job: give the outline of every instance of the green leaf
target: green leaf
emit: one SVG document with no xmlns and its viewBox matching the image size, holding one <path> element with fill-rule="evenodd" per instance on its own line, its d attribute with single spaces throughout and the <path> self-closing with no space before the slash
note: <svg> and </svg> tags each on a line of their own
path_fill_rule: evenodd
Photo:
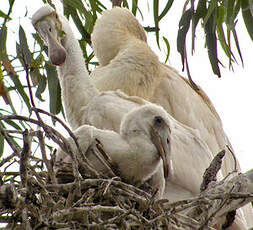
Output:
<svg viewBox="0 0 253 230">
<path fill-rule="evenodd" d="M 235 0 L 227 0 L 224 2 L 224 6 L 225 5 L 227 10 L 226 11 L 226 21 L 227 27 L 230 29 L 228 30 L 232 30 L 232 29 L 234 25 L 233 11 L 234 7 Z"/>
<path fill-rule="evenodd" d="M 123 0 L 123 7 L 129 9 L 129 6 L 127 0 Z"/>
<path fill-rule="evenodd" d="M 195 49 L 195 36 L 196 28 L 200 19 L 200 18 L 204 18 L 206 14 L 207 11 L 206 6 L 206 0 L 199 0 L 196 11 L 193 16 L 192 19 L 192 54 Z"/>
<path fill-rule="evenodd" d="M 228 46 L 226 42 L 226 41 L 223 28 L 222 25 L 223 24 L 218 24 L 216 29 L 218 37 L 218 39 L 223 50 L 229 59 L 231 58 L 231 51 Z"/>
<path fill-rule="evenodd" d="M 32 62 L 32 55 L 29 49 L 26 36 L 24 31 L 21 25 L 19 28 L 19 33 L 20 49 L 22 50 L 20 50 L 25 62 L 28 66 L 30 66 Z"/>
<path fill-rule="evenodd" d="M 4 149 L 4 138 L 0 133 L 0 159 L 3 155 Z"/>
<path fill-rule="evenodd" d="M 238 39 L 237 34 L 235 29 L 232 30 L 233 35 L 237 50 L 241 60 L 242 64 L 243 66 L 244 64 L 242 54 L 240 48 Z"/>
<path fill-rule="evenodd" d="M 175 0 L 168 0 L 167 3 L 162 12 L 159 16 L 158 18 L 159 22 L 167 13 L 170 9 L 174 1 Z"/>
<path fill-rule="evenodd" d="M 6 52 L 6 47 L 7 31 L 7 27 L 2 27 L 0 31 L 0 61 L 1 59 L 3 60 L 2 58 L 3 56 Z"/>
<path fill-rule="evenodd" d="M 85 17 L 85 19 L 86 29 L 87 29 L 87 25 L 91 26 L 89 27 L 91 28 L 88 28 L 90 31 L 91 32 L 93 28 L 94 23 L 92 15 L 89 11 L 87 11 L 83 4 L 81 0 L 63 0 L 63 2 L 64 6 L 68 6 L 74 10 L 77 10 L 80 14 L 80 15 Z"/>
<path fill-rule="evenodd" d="M 8 16 L 1 10 L 0 11 L 0 17 L 5 18 L 7 17 L 7 20 L 13 20 Z"/>
<path fill-rule="evenodd" d="M 85 27 L 82 23 L 82 22 L 77 13 L 76 10 L 70 7 L 65 7 L 65 11 L 70 14 L 78 30 L 81 34 L 83 39 L 90 44 L 91 44 L 91 40 L 90 35 L 85 29 Z"/>
<path fill-rule="evenodd" d="M 241 0 L 236 0 L 236 2 L 234 6 L 233 13 L 233 20 L 235 20 L 240 10 L 241 6 Z"/>
<path fill-rule="evenodd" d="M 97 13 L 101 13 L 101 9 L 98 7 L 97 2 L 98 1 L 90 0 L 89 0 L 91 8 L 93 15 L 93 22 L 95 22 L 97 18 Z"/>
<path fill-rule="evenodd" d="M 132 3 L 132 9 L 131 10 L 134 16 L 136 16 L 137 11 L 138 7 L 138 0 L 133 0 Z"/>
<path fill-rule="evenodd" d="M 16 89 L 20 95 L 23 99 L 28 109 L 29 111 L 31 107 L 29 98 L 25 91 L 24 92 L 24 87 L 20 81 L 18 75 L 11 74 L 7 75 L 9 76 L 14 84 Z"/>
<path fill-rule="evenodd" d="M 46 79 L 45 75 L 40 74 L 39 69 L 33 69 L 31 72 L 31 76 L 37 80 L 38 84 L 38 85 L 35 95 L 40 101 L 44 101 L 41 94 L 45 91 L 47 83 L 47 79 Z"/>
<path fill-rule="evenodd" d="M 212 0 L 209 4 L 209 6 L 206 14 L 203 21 L 203 26 L 205 26 L 207 22 L 213 13 L 215 9 L 217 6 L 217 0 Z"/>
<path fill-rule="evenodd" d="M 159 38 L 159 18 L 158 16 L 159 12 L 158 14 L 159 8 L 159 0 L 155 0 L 153 1 L 153 5 L 154 21 L 155 27 L 156 41 L 159 49 L 160 49 Z"/>
<path fill-rule="evenodd" d="M 205 29 L 206 39 L 206 44 L 208 52 L 209 59 L 212 67 L 213 72 L 219 77 L 221 77 L 220 71 L 218 63 L 219 63 L 217 56 L 217 40 L 215 32 L 213 28 L 213 17 L 212 15 L 206 23 L 204 29 Z"/>
<path fill-rule="evenodd" d="M 245 25 L 247 29 L 248 33 L 253 41 L 253 20 L 252 18 L 253 16 L 251 12 L 250 7 L 251 7 L 253 6 L 249 4 L 250 0 L 241 0 L 242 15 L 244 20 Z"/>
<path fill-rule="evenodd" d="M 49 94 L 50 103 L 49 101 L 50 108 L 50 112 L 54 114 L 58 114 L 61 110 L 61 100 L 60 85 L 58 80 L 57 73 L 55 67 L 51 66 L 50 65 L 46 63 L 45 68 L 46 68 L 48 84 Z"/>
<path fill-rule="evenodd" d="M 186 35 L 189 29 L 190 24 L 192 16 L 192 11 L 193 10 L 189 9 L 185 11 L 182 16 L 179 23 L 179 28 L 177 38 L 177 50 L 180 54 L 181 55 L 181 59 L 183 67 L 183 71 L 184 70 L 185 52 L 185 43 Z"/>
<path fill-rule="evenodd" d="M 11 120 L 5 120 L 4 122 L 11 126 L 15 129 L 18 130 L 22 130 L 22 128 L 15 122 Z"/>
<path fill-rule="evenodd" d="M 168 38 L 163 37 L 164 42 L 166 45 L 167 49 L 167 53 L 166 58 L 164 62 L 166 63 L 168 60 L 170 53 L 170 45 L 167 39 Z"/>
</svg>

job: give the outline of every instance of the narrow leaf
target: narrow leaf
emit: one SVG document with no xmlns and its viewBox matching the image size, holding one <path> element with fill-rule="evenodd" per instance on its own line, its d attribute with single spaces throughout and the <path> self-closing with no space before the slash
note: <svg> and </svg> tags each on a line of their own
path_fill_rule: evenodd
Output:
<svg viewBox="0 0 253 230">
<path fill-rule="evenodd" d="M 45 65 L 45 66 L 47 74 L 48 86 L 49 91 L 49 95 L 50 103 L 49 101 L 50 108 L 50 112 L 54 114 L 58 114 L 61 110 L 61 99 L 60 95 L 61 95 L 60 91 L 60 87 L 58 79 L 57 74 L 55 67 L 51 66 L 48 64 Z"/>
<path fill-rule="evenodd" d="M 32 62 L 32 55 L 29 49 L 26 36 L 23 28 L 22 27 L 21 25 L 19 28 L 19 35 L 20 47 L 21 51 L 20 49 L 21 54 L 24 59 L 26 65 L 30 66 Z"/>
<path fill-rule="evenodd" d="M 165 43 L 167 48 L 167 52 L 166 57 L 164 62 L 166 63 L 168 60 L 170 53 L 170 45 L 166 37 L 163 37 L 164 43 Z"/>
<path fill-rule="evenodd" d="M 181 55 L 181 59 L 183 67 L 183 71 L 184 70 L 185 52 L 185 43 L 186 35 L 189 29 L 190 24 L 192 16 L 192 12 L 191 9 L 189 9 L 185 11 L 182 16 L 179 23 L 179 28 L 177 38 L 177 50 L 180 54 Z"/>
<path fill-rule="evenodd" d="M 136 16 L 138 5 L 138 0 L 133 0 L 132 3 L 132 9 L 131 10 L 134 16 Z"/>
<path fill-rule="evenodd" d="M 39 69 L 33 69 L 30 74 L 34 80 L 35 78 L 37 82 L 37 89 L 35 95 L 40 101 L 44 101 L 41 94 L 45 91 L 47 85 L 47 81 L 46 77 L 39 72 Z"/>
<path fill-rule="evenodd" d="M 5 89 L 3 81 L 0 79 L 0 97 L 4 97 L 3 98 L 6 104 L 10 104 L 9 99 L 7 95 L 6 89 Z"/>
<path fill-rule="evenodd" d="M 22 128 L 15 122 L 11 120 L 5 120 L 4 122 L 11 126 L 15 129 L 18 130 L 22 130 Z"/>
<path fill-rule="evenodd" d="M 224 32 L 222 25 L 223 24 L 218 24 L 216 30 L 217 31 L 218 39 L 222 48 L 224 52 L 230 60 L 232 52 L 231 51 L 228 46 L 226 42 L 226 40 Z"/>
<path fill-rule="evenodd" d="M 175 0 L 168 0 L 167 3 L 162 12 L 159 16 L 158 18 L 159 22 L 167 13 L 170 9 L 174 1 Z"/>
<path fill-rule="evenodd" d="M 70 15 L 71 15 L 74 22 L 78 30 L 81 34 L 83 39 L 88 43 L 91 44 L 90 34 L 85 30 L 85 26 L 82 23 L 82 22 L 77 13 L 75 9 L 67 7 L 69 8 L 65 8 L 69 10 Z"/>
<path fill-rule="evenodd" d="M 0 11 L 0 17 L 5 18 L 7 17 L 7 20 L 13 20 L 8 16 L 1 10 Z"/>
<path fill-rule="evenodd" d="M 204 18 L 203 22 L 203 26 L 205 26 L 207 22 L 213 13 L 213 12 L 217 6 L 217 0 L 212 0 L 209 5 L 206 15 Z"/>
<path fill-rule="evenodd" d="M 231 30 L 233 27 L 234 23 L 233 12 L 235 0 L 226 0 L 225 2 L 226 10 L 227 8 L 226 13 L 226 23 L 229 29 Z"/>
<path fill-rule="evenodd" d="M 81 14 L 79 15 L 84 15 L 85 19 L 87 25 L 93 25 L 94 23 L 93 18 L 90 12 L 86 10 L 86 9 L 83 4 L 81 0 L 63 0 L 63 4 L 66 5 L 67 5 L 71 8 L 75 10 L 79 10 L 77 11 Z"/>
<path fill-rule="evenodd" d="M 253 22 L 252 18 L 253 16 L 251 12 L 250 7 L 251 7 L 253 6 L 248 3 L 251 1 L 247 0 L 241 0 L 242 15 L 244 20 L 245 25 L 250 36 L 253 41 Z"/>
<path fill-rule="evenodd" d="M 23 99 L 28 109 L 29 111 L 31 107 L 29 98 L 25 91 L 24 92 L 24 87 L 20 81 L 18 75 L 16 75 L 10 74 L 9 76 L 14 84 L 16 89 L 20 95 Z"/>
<path fill-rule="evenodd" d="M 200 18 L 204 18 L 206 14 L 207 11 L 206 6 L 206 0 L 199 0 L 196 11 L 193 16 L 192 19 L 192 53 L 194 52 L 195 48 L 195 36 L 196 28 L 200 19 Z"/>
<path fill-rule="evenodd" d="M 90 2 L 91 9 L 93 14 L 93 22 L 95 22 L 97 18 L 97 12 L 100 12 L 100 10 L 97 5 L 96 1 L 92 0 L 88 1 Z"/>
<path fill-rule="evenodd" d="M 153 1 L 153 5 L 154 21 L 155 26 L 156 32 L 155 30 L 156 37 L 156 41 L 159 49 L 160 49 L 159 38 L 159 20 L 158 16 L 159 6 L 159 0 L 155 0 Z"/>
<path fill-rule="evenodd" d="M 4 53 L 6 53 L 6 47 L 7 31 L 7 27 L 2 27 L 0 30 L 0 60 L 2 60 L 2 55 L 3 57 Z"/>
<path fill-rule="evenodd" d="M 232 30 L 233 35 L 237 50 L 241 60 L 243 67 L 244 65 L 244 63 L 242 55 L 240 48 L 238 39 L 237 34 L 235 28 Z"/>
<path fill-rule="evenodd" d="M 4 149 L 4 138 L 0 133 L 0 159 L 3 155 Z"/>
<path fill-rule="evenodd" d="M 220 71 L 218 63 L 217 52 L 217 40 L 215 32 L 213 29 L 213 18 L 211 17 L 209 17 L 209 19 L 206 23 L 204 29 L 205 29 L 206 41 L 207 48 L 208 52 L 209 59 L 212 67 L 213 72 L 219 77 L 221 77 Z"/>
</svg>

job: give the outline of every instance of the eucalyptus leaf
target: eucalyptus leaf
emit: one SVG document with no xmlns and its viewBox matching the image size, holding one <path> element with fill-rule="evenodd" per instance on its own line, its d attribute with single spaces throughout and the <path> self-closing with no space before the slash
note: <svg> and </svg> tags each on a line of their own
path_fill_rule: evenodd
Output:
<svg viewBox="0 0 253 230">
<path fill-rule="evenodd" d="M 221 77 L 219 66 L 218 62 L 219 63 L 217 55 L 217 39 L 215 31 L 213 29 L 213 22 L 212 15 L 206 23 L 205 26 L 206 44 L 208 52 L 209 59 L 212 67 L 213 72 L 219 77 Z"/>
<path fill-rule="evenodd" d="M 10 78 L 14 84 L 16 89 L 20 95 L 23 99 L 29 111 L 31 107 L 30 103 L 30 100 L 27 94 L 24 89 L 25 87 L 25 85 L 24 87 L 19 79 L 19 76 L 18 75 L 10 74 L 9 75 Z"/>
<path fill-rule="evenodd" d="M 137 12 L 138 6 L 138 0 L 132 0 L 132 9 L 131 10 L 134 16 L 135 14 L 135 17 Z"/>
<path fill-rule="evenodd" d="M 158 17 L 159 13 L 159 0 L 154 0 L 153 3 L 153 10 L 154 16 L 155 32 L 157 45 L 160 50 L 159 37 L 159 15 Z"/>
<path fill-rule="evenodd" d="M 171 7 L 174 1 L 175 0 L 168 0 L 165 7 L 164 8 L 162 12 L 159 16 L 158 19 L 159 21 L 167 14 Z"/>
<path fill-rule="evenodd" d="M 49 102 L 50 112 L 54 114 L 58 114 L 61 110 L 62 105 L 61 104 L 61 98 L 60 85 L 58 80 L 57 73 L 55 67 L 50 65 L 46 63 L 45 68 L 46 68 L 47 76 L 47 80 L 49 92 Z"/>
<path fill-rule="evenodd" d="M 186 35 L 189 29 L 192 16 L 192 11 L 193 10 L 189 9 L 185 11 L 182 16 L 179 23 L 179 28 L 177 38 L 177 50 L 180 54 L 181 55 L 181 59 L 183 67 L 183 71 L 184 70 L 185 54 L 185 49 L 186 51 L 185 44 Z"/>
<path fill-rule="evenodd" d="M 5 52 L 6 54 L 6 47 L 7 31 L 8 31 L 7 27 L 2 27 L 0 31 L 0 59 L 1 61 L 4 54 Z"/>
<path fill-rule="evenodd" d="M 29 66 L 31 65 L 32 61 L 32 55 L 29 49 L 27 41 L 26 35 L 23 28 L 22 27 L 21 25 L 19 28 L 19 36 L 20 46 L 20 50 L 21 54 L 24 59 L 25 63 Z"/>
<path fill-rule="evenodd" d="M 4 138 L 0 133 L 0 159 L 3 155 L 4 151 Z"/>
<path fill-rule="evenodd" d="M 249 35 L 250 35 L 250 36 L 253 41 L 253 16 L 251 12 L 250 7 L 251 7 L 253 6 L 249 4 L 250 2 L 250 0 L 241 0 L 241 4 L 242 14 L 244 21 L 246 27 Z"/>
<path fill-rule="evenodd" d="M 170 45 L 168 39 L 165 37 L 163 37 L 164 43 L 166 44 L 167 52 L 166 57 L 164 62 L 166 63 L 168 60 L 170 53 Z"/>
</svg>

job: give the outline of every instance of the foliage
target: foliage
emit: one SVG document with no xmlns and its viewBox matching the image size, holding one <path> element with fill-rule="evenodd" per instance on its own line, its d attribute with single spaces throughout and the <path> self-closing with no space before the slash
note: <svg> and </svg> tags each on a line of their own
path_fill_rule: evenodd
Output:
<svg viewBox="0 0 253 230">
<path fill-rule="evenodd" d="M 0 117 L 9 115 L 18 116 L 16 105 L 21 104 L 30 116 L 34 110 L 35 102 L 43 102 L 45 93 L 49 91 L 49 101 L 48 110 L 53 114 L 63 113 L 60 88 L 55 69 L 47 60 L 47 49 L 37 34 L 32 34 L 34 41 L 36 45 L 32 47 L 25 27 L 19 26 L 19 30 L 14 32 L 18 34 L 19 40 L 16 44 L 16 54 L 8 53 L 8 43 L 13 41 L 8 40 L 8 35 L 14 31 L 7 25 L 15 16 L 13 9 L 16 0 L 8 0 L 8 11 L 0 10 L 0 97 L 1 103 L 5 103 L 5 106 L 0 105 Z M 238 19 L 238 14 L 241 10 L 246 29 L 252 40 L 253 40 L 252 0 L 201 0 L 193 1 L 186 1 L 182 16 L 179 25 L 177 44 L 178 51 L 181 55 L 183 68 L 185 65 L 188 75 L 191 81 L 190 70 L 188 65 L 187 56 L 186 37 L 191 35 L 192 41 L 192 45 L 191 50 L 194 51 L 195 46 L 196 28 L 201 23 L 200 27 L 205 33 L 207 51 L 214 74 L 220 77 L 218 42 L 229 61 L 229 67 L 232 68 L 232 64 L 237 61 L 234 54 L 235 51 L 239 54 L 242 64 L 243 60 L 236 31 L 236 26 Z M 98 65 L 91 48 L 90 36 L 95 22 L 101 13 L 109 7 L 118 5 L 129 8 L 134 15 L 140 14 L 142 17 L 141 1 L 135 0 L 109 0 L 105 1 L 91 0 L 63 0 L 64 14 L 67 18 L 72 19 L 81 37 L 79 41 L 86 62 L 87 68 L 90 71 Z M 10 160 L 10 166 L 18 162 L 20 158 L 19 153 L 22 149 L 22 138 L 20 138 L 20 134 L 24 135 L 22 130 L 31 130 L 32 126 L 28 119 L 22 119 L 18 121 L 11 119 L 0 119 L 0 167 Z M 153 24 L 144 28 L 149 33 L 155 33 L 158 48 L 163 41 L 167 49 L 167 53 L 166 60 L 168 60 L 170 49 L 169 39 L 163 36 L 159 31 L 159 27 L 161 20 L 166 20 L 165 17 L 171 10 L 173 13 L 174 0 L 168 0 L 163 6 L 159 0 L 153 0 Z M 36 159 L 36 151 L 42 151 L 40 148 L 40 140 L 32 137 L 33 145 L 36 146 L 31 157 L 34 163 L 30 169 L 39 168 L 38 163 L 43 161 Z M 4 183 L 16 179 L 16 174 L 11 176 L 6 173 L 3 179 Z M 53 148 L 46 142 L 45 146 L 51 154 Z M 52 5 L 52 1 L 41 0 L 41 5 L 47 2 Z M 236 50 L 232 50 L 232 44 L 233 40 L 236 45 Z M 52 121 L 55 122 L 56 118 L 52 116 Z M 9 166 L 2 170 L 8 171 Z M 33 98 L 33 93 L 37 99 Z M 38 122 L 41 122 L 38 116 Z M 11 151 L 8 146 L 12 147 Z"/>
<path fill-rule="evenodd" d="M 20 74 L 28 67 L 32 79 L 35 95 L 38 100 L 43 101 L 42 94 L 45 92 L 47 85 L 49 90 L 49 109 L 53 114 L 57 114 L 63 111 L 61 106 L 60 89 L 54 68 L 48 63 L 44 57 L 47 53 L 47 49 L 36 33 L 32 35 L 37 45 L 32 50 L 27 39 L 26 30 L 20 24 L 19 33 L 19 41 L 16 45 L 16 55 L 9 54 L 6 48 L 8 40 L 8 34 L 12 28 L 8 28 L 8 22 L 12 20 L 12 10 L 16 0 L 9 0 L 9 8 L 7 12 L 0 10 L 0 18 L 3 18 L 0 33 L 0 95 L 9 106 L 10 112 L 16 114 L 15 103 L 16 97 L 11 94 L 14 91 L 19 96 L 22 103 L 30 110 L 31 106 L 27 92 L 27 82 L 21 81 Z M 251 0 L 214 0 L 210 1 L 202 0 L 196 1 L 186 1 L 182 16 L 179 25 L 177 44 L 178 52 L 181 54 L 183 67 L 186 64 L 188 75 L 191 81 L 190 72 L 187 59 L 186 37 L 189 36 L 191 26 L 192 48 L 193 53 L 195 45 L 196 28 L 201 20 L 201 27 L 205 32 L 207 50 L 212 68 L 214 73 L 220 77 L 219 61 L 217 43 L 219 42 L 229 61 L 229 66 L 232 67 L 233 62 L 237 61 L 231 46 L 231 42 L 233 38 L 242 63 L 243 60 L 236 31 L 236 26 L 239 11 L 241 10 L 246 27 L 251 38 L 253 38 L 252 2 Z M 130 9 L 134 15 L 138 14 L 142 14 L 139 0 L 134 0 L 130 1 L 122 0 L 101 1 L 95 0 L 65 0 L 61 2 L 63 3 L 65 16 L 72 19 L 81 36 L 80 43 L 87 66 L 89 70 L 93 69 L 98 65 L 91 50 L 91 45 L 90 36 L 92 32 L 95 21 L 100 14 L 110 6 L 115 5 L 126 7 Z M 158 0 L 153 0 L 153 12 L 154 24 L 145 28 L 147 32 L 152 32 L 156 34 L 158 48 L 162 40 L 167 48 L 167 60 L 169 56 L 170 48 L 169 40 L 164 35 L 160 41 L 159 24 L 170 10 L 173 5 L 174 1 L 170 0 L 165 4 L 162 5 Z M 11 127 L 16 128 L 19 124 L 12 122 Z M 51 1 L 47 1 L 49 4 L 53 5 Z M 1 147 L 1 153 L 5 148 Z M 24 66 L 24 61 L 28 65 Z M 0 111 L 1 114 L 6 112 Z M 3 142 L 2 136 L 0 141 Z M 46 0 L 42 0 L 45 4 Z M 22 123 L 22 126 L 26 124 Z"/>
<path fill-rule="evenodd" d="M 87 167 L 87 163 L 82 153 L 72 154 L 73 150 L 65 138 L 55 129 L 45 123 L 41 117 L 42 114 L 54 117 L 69 133 L 76 142 L 78 148 L 78 143 L 70 130 L 65 126 L 63 122 L 47 112 L 39 109 L 34 109 L 37 115 L 37 119 L 16 115 L 1 116 L 0 120 L 6 121 L 21 120 L 36 124 L 44 130 L 19 132 L 23 140 L 22 150 L 12 142 L 11 144 L 10 131 L 0 128 L 0 132 L 9 143 L 13 151 L 12 155 L 3 159 L 0 166 L 7 168 L 11 166 L 10 159 L 18 159 L 14 161 L 18 166 L 19 171 L 4 171 L 0 183 L 0 208 L 1 212 L 0 221 L 7 224 L 5 229 L 87 229 L 183 229 L 187 230 L 198 229 L 204 229 L 213 230 L 217 220 L 222 216 L 227 216 L 226 221 L 222 226 L 223 230 L 231 225 L 236 212 L 234 210 L 253 200 L 253 194 L 248 192 L 249 178 L 247 174 L 237 174 L 234 178 L 227 177 L 220 182 L 216 182 L 216 176 L 221 167 L 225 151 L 221 151 L 213 160 L 204 174 L 200 192 L 196 197 L 171 203 L 168 199 L 155 200 L 155 191 L 145 184 L 140 188 L 125 183 L 115 174 L 112 179 L 102 175 L 94 169 Z M 45 150 L 46 137 L 49 137 L 65 151 L 69 153 L 73 160 L 72 163 L 61 164 L 56 170 L 54 166 L 56 162 L 54 154 L 48 157 Z M 40 157 L 35 157 L 32 146 L 34 143 L 32 139 L 38 139 L 41 152 Z M 103 157 L 104 150 L 96 144 L 91 146 L 91 150 Z M 106 163 L 113 174 L 113 169 L 105 158 Z M 64 181 L 61 185 L 56 179 Z"/>
</svg>

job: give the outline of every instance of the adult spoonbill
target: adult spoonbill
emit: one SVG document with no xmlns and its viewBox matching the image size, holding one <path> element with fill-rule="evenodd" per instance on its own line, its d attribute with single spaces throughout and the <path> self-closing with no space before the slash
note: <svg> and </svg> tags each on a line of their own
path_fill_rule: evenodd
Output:
<svg viewBox="0 0 253 230">
<path fill-rule="evenodd" d="M 77 40 L 75 38 L 66 18 L 60 15 L 56 14 L 55 10 L 46 4 L 34 14 L 32 18 L 32 23 L 45 43 L 49 48 L 49 57 L 52 63 L 57 65 L 58 76 L 62 90 L 62 96 L 66 117 L 72 128 L 76 129 L 84 124 L 92 125 L 100 129 L 111 129 L 120 132 L 120 125 L 123 116 L 134 108 L 147 103 L 146 101 L 138 97 L 132 96 L 128 96 L 119 91 L 104 92 L 100 93 L 88 76 L 81 50 Z M 196 131 L 176 121 L 171 117 L 174 122 L 176 129 L 171 133 L 171 137 L 176 134 L 175 141 L 172 141 L 171 146 L 172 151 L 171 160 L 173 167 L 173 176 L 166 181 L 166 188 L 168 184 L 169 190 L 168 195 L 173 196 L 176 190 L 178 197 L 173 199 L 180 199 L 195 193 L 199 188 L 202 178 L 203 172 L 210 162 L 210 151 L 206 144 L 200 139 Z M 161 179 L 161 167 L 150 180 L 157 177 Z M 196 139 L 200 144 L 196 146 Z M 58 33 L 62 30 L 65 33 Z M 193 175 L 198 175 L 195 179 Z M 181 196 L 180 194 L 178 191 L 182 191 Z M 172 178 L 179 178 L 178 180 Z M 175 185 L 174 188 L 171 184 Z M 181 129 L 181 132 L 177 132 Z"/>
<path fill-rule="evenodd" d="M 214 156 L 227 145 L 231 146 L 229 141 L 223 129 L 221 120 L 210 100 L 201 88 L 198 86 L 199 90 L 194 90 L 188 80 L 179 75 L 176 70 L 159 62 L 157 56 L 152 51 L 146 42 L 147 39 L 144 31 L 137 19 L 127 9 L 116 7 L 111 10 L 105 11 L 95 24 L 91 38 L 94 52 L 99 61 L 100 66 L 91 73 L 93 81 L 98 89 L 103 91 L 120 89 L 128 95 L 133 95 L 142 97 L 161 106 L 176 119 L 182 123 L 195 129 L 199 130 L 201 138 L 206 142 Z M 234 160 L 232 154 L 226 154 L 222 168 L 223 176 L 234 170 Z M 248 221 L 253 227 L 253 221 L 252 206 L 248 204 L 248 210 L 244 212 L 248 214 Z M 240 168 L 238 162 L 237 168 Z"/>
<path fill-rule="evenodd" d="M 186 125 L 199 130 L 201 137 L 205 140 L 214 156 L 229 144 L 228 138 L 224 132 L 220 118 L 210 100 L 200 88 L 197 92 L 192 88 L 188 80 L 179 75 L 176 70 L 159 62 L 158 58 L 146 42 L 146 36 L 144 30 L 131 12 L 124 8 L 115 7 L 111 10 L 105 11 L 100 18 L 96 21 L 91 38 L 94 52 L 101 65 L 93 71 L 91 75 L 94 83 L 98 89 L 103 91 L 120 89 L 128 95 L 133 95 L 145 98 L 145 99 L 163 106 L 168 113 L 172 115 L 175 119 Z M 234 170 L 234 161 L 233 157 L 227 154 L 224 164 L 223 171 L 224 175 Z"/>
</svg>

